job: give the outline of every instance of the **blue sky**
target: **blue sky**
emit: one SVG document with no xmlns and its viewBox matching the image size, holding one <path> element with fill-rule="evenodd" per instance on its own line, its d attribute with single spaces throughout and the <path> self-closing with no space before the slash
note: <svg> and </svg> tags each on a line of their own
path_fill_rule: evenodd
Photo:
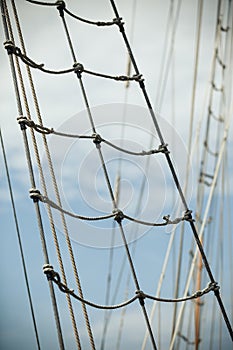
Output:
<svg viewBox="0 0 233 350">
<path fill-rule="evenodd" d="M 57 341 L 47 283 L 42 271 L 43 261 L 41 246 L 34 208 L 28 193 L 30 185 L 22 138 L 16 119 L 17 111 L 7 55 L 2 48 L 1 55 L 1 65 L 0 116 L 22 239 L 41 343 L 43 349 L 57 349 Z M 1 333 L 0 348 L 5 350 L 18 348 L 32 349 L 36 347 L 10 201 L 2 155 L 0 151 L 1 201 L 0 209 L 2 238 L 1 251 Z M 196 3 L 183 0 L 175 40 L 174 94 L 172 98 L 171 72 L 161 110 L 155 105 L 162 131 L 169 145 L 174 145 L 172 156 L 183 185 L 187 151 L 196 26 Z M 64 207 L 82 215 L 101 215 L 112 210 L 111 204 L 95 149 L 89 140 L 63 139 L 54 135 L 48 138 Z M 97 127 L 101 134 L 118 144 L 124 132 L 125 146 L 136 151 L 149 150 L 152 137 L 154 149 L 159 145 L 157 134 L 151 132 L 151 121 L 146 111 L 144 101 L 136 83 L 131 83 L 128 92 L 126 129 L 121 128 L 125 94 L 125 84 L 84 75 L 83 78 Z M 141 216 L 144 220 L 161 222 L 163 215 L 181 216 L 183 209 L 179 210 L 179 201 L 162 155 L 154 157 L 148 173 L 145 173 L 145 157 L 137 158 L 120 154 L 103 144 L 103 151 L 113 187 L 120 162 L 122 169 L 120 205 L 131 216 L 135 213 L 142 178 L 146 176 L 146 189 L 142 202 Z M 106 286 L 109 264 L 109 246 L 113 228 L 112 221 L 96 224 L 88 224 L 67 217 L 74 252 L 85 297 L 97 303 L 105 303 Z M 61 131 L 91 134 L 77 80 L 72 73 L 64 76 L 51 76 L 38 71 L 32 71 L 36 86 L 45 125 Z M 60 19 L 55 8 L 40 7 L 21 1 L 17 3 L 28 54 L 37 63 L 44 63 L 46 68 L 56 69 L 69 68 L 72 64 Z M 169 1 L 137 0 L 132 46 L 140 69 L 143 74 L 153 105 L 156 100 Z M 117 75 L 125 74 L 127 62 L 126 50 L 119 32 L 116 28 L 96 28 L 67 18 L 68 23 L 78 58 L 86 69 Z M 192 174 L 188 196 L 191 208 L 196 205 L 197 178 L 206 116 L 206 91 L 209 86 L 210 68 L 214 45 L 214 32 L 216 17 L 216 1 L 204 1 L 202 32 L 194 123 L 194 135 L 200 126 L 198 145 L 192 164 Z M 141 289 L 148 293 L 155 293 L 168 243 L 171 236 L 171 230 L 140 228 L 124 221 L 127 239 L 132 241 L 131 234 L 137 232 L 138 240 L 130 245 Z M 127 309 L 121 347 L 140 349 L 145 332 L 145 325 L 139 305 L 135 303 Z M 210 226 L 216 235 L 208 256 L 215 274 L 220 276 L 221 265 L 226 273 L 222 278 L 222 296 L 231 317 L 230 301 L 230 252 L 228 235 L 223 244 L 224 264 L 216 262 L 217 250 L 219 242 L 215 228 L 219 226 L 219 219 Z M 86 1 L 78 4 L 74 1 L 69 1 L 69 9 L 81 16 L 92 19 L 110 20 L 114 17 L 109 1 L 103 0 L 98 2 Z M 156 337 L 162 349 L 168 348 L 173 306 L 162 304 L 160 312 L 162 316 L 160 338 L 158 330 L 157 315 L 152 324 Z M 170 258 L 161 293 L 165 297 L 171 297 L 174 289 L 174 263 L 177 259 L 179 240 L 179 230 L 175 235 L 173 252 Z M 74 348 L 74 342 L 65 297 L 55 286 L 67 348 Z M 111 299 L 117 286 L 119 272 L 125 254 L 117 229 L 113 261 Z M 76 288 L 58 213 L 54 212 L 56 228 L 70 287 Z M 44 205 L 40 204 L 50 260 L 55 270 L 59 270 L 48 218 Z M 104 316 L 104 312 L 88 308 L 97 348 L 100 346 Z M 120 310 L 112 312 L 105 348 L 110 350 L 116 342 L 121 314 Z M 192 243 L 191 231 L 186 229 L 184 239 L 184 251 L 180 295 L 184 287 Z M 204 299 L 206 308 L 203 325 L 206 329 L 203 344 L 208 345 L 210 334 L 210 322 L 214 299 L 213 295 L 206 295 Z M 126 2 L 119 0 L 117 4 L 129 34 L 132 24 L 132 1 Z M 83 348 L 88 349 L 88 340 L 79 303 L 73 302 Z M 54 198 L 40 134 L 37 138 L 50 196 Z M 115 302 L 121 302 L 124 298 L 129 269 L 126 263 Z M 217 306 L 216 311 L 216 324 L 222 323 L 222 343 L 225 348 L 231 345 Z M 225 222 L 232 211 L 232 181 L 225 202 Z M 129 297 L 134 294 L 135 288 L 131 279 L 129 286 Z M 220 185 L 215 196 L 216 203 L 220 202 L 221 190 Z M 229 159 L 226 177 L 232 172 L 232 160 Z M 38 170 L 34 161 L 36 180 L 40 189 Z M 209 279 L 203 273 L 203 289 Z M 233 141 L 232 129 L 230 129 L 229 148 Z M 172 116 L 172 106 L 175 100 L 175 120 Z M 184 324 L 188 323 L 189 313 L 185 312 Z M 153 302 L 147 301 L 149 313 Z M 214 343 L 218 344 L 218 334 L 217 330 Z M 186 311 L 191 306 L 187 302 Z M 32 107 L 32 115 L 36 114 Z M 2 25 L 0 29 L 3 38 Z"/>
</svg>

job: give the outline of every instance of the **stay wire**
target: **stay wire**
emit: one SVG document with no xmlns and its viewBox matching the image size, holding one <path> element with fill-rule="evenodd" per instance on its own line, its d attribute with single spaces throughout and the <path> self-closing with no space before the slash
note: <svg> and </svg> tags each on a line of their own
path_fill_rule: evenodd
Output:
<svg viewBox="0 0 233 350">
<path fill-rule="evenodd" d="M 137 290 L 140 290 L 138 281 L 135 269 L 129 249 L 122 224 L 121 219 L 117 220 L 126 252 L 135 285 Z M 96 146 L 100 159 L 106 182 L 113 206 L 113 209 L 117 209 L 116 202 L 112 187 L 110 181 L 106 166 L 101 149 L 101 145 L 97 142 Z M 90 108 L 86 92 L 82 79 L 81 74 L 77 74 L 85 104 L 92 129 L 93 133 L 97 133 L 96 132 L 95 126 L 92 114 Z M 148 329 L 151 337 L 151 341 L 154 349 L 157 349 L 155 341 L 147 313 L 144 302 L 141 299 L 140 304 L 142 308 L 146 323 Z M 67 38 L 70 48 L 72 56 L 74 61 L 77 61 L 75 56 L 73 47 L 68 29 L 65 20 L 64 13 L 60 10 L 60 15 L 62 18 Z"/>
<path fill-rule="evenodd" d="M 17 236 L 19 247 L 21 259 L 23 270 L 26 287 L 27 291 L 28 297 L 31 313 L 33 324 L 38 350 L 42 349 L 41 348 L 40 344 L 38 330 L 35 315 L 33 303 L 31 294 L 29 281 L 25 258 L 24 253 L 21 236 L 21 233 L 19 227 L 15 203 L 12 186 L 9 169 L 7 159 L 4 143 L 2 132 L 0 127 L 0 137 L 3 155 L 6 173 L 8 186 L 10 195 L 11 203 L 14 219 Z"/>
<path fill-rule="evenodd" d="M 66 241 L 70 257 L 75 278 L 76 283 L 78 287 L 78 290 L 80 297 L 83 297 L 82 287 L 77 268 L 73 252 L 72 246 L 69 235 L 68 229 L 65 218 L 64 214 L 63 212 L 61 216 L 62 224 L 64 229 Z M 52 180 L 57 202 L 61 208 L 61 200 L 56 179 L 53 167 L 53 165 L 50 153 L 45 135 L 43 135 L 43 138 L 49 165 L 49 169 L 51 174 Z M 42 119 L 34 86 L 29 66 L 28 69 L 29 78 L 33 94 L 35 106 L 36 106 L 37 116 L 39 120 L 41 127 L 43 126 Z M 82 306 L 84 317 L 88 331 L 91 345 L 94 350 L 94 341 L 91 332 L 89 320 L 86 308 L 83 303 Z M 75 335 L 76 341 L 79 349 L 81 346 L 77 330 L 76 327 Z M 73 329 L 75 325 L 75 319 L 73 314 L 72 319 Z M 25 52 L 25 47 L 24 50 Z"/>
<path fill-rule="evenodd" d="M 203 262 L 205 266 L 211 282 L 215 282 L 210 266 L 201 243 L 195 226 L 192 220 L 190 223 L 191 229 L 197 245 L 202 257 Z M 139 84 L 142 91 L 149 111 L 160 140 L 162 144 L 164 144 L 164 140 L 158 123 L 154 112 L 148 95 L 143 81 L 139 83 Z M 172 175 L 179 194 L 184 206 L 185 210 L 188 210 L 188 206 L 179 182 L 175 169 L 170 156 L 167 152 L 165 156 Z M 119 23 L 119 28 L 132 61 L 136 74 L 140 74 L 133 54 L 128 40 L 124 28 L 123 23 Z M 215 292 L 215 295 L 219 304 L 222 314 L 230 335 L 233 341 L 233 331 L 228 317 L 219 292 Z M 121 20 L 115 4 L 114 0 L 110 0 L 110 1 L 117 19 Z"/>
<path fill-rule="evenodd" d="M 49 287 L 51 299 L 57 331 L 59 346 L 61 350 L 65 349 L 63 338 L 58 309 L 56 298 L 52 282 L 49 280 Z M 44 262 L 49 265 L 49 260 L 48 253 L 44 231 L 40 209 L 38 201 L 34 200 L 36 215 L 38 223 L 42 247 L 44 258 Z M 13 58 L 11 54 L 9 54 L 9 59 L 12 76 L 15 92 L 18 111 L 19 115 L 23 115 L 23 111 L 20 96 L 15 66 Z M 35 181 L 34 174 L 30 152 L 27 135 L 25 128 L 22 128 L 22 132 L 25 150 L 28 167 L 31 184 L 35 188 Z M 6 40 L 10 40 L 9 31 L 7 21 L 7 6 L 5 0 L 1 0 L 1 10 L 5 36 Z"/>
<path fill-rule="evenodd" d="M 60 248 L 57 236 L 55 227 L 52 213 L 51 209 L 47 204 L 47 211 L 49 218 L 50 225 L 55 247 L 60 269 L 62 274 L 63 281 L 66 283 L 66 276 L 61 254 Z M 35 155 L 40 175 L 40 178 L 43 189 L 47 195 L 47 188 L 42 167 L 38 148 L 36 139 L 33 130 L 31 130 L 31 134 Z M 76 323 L 75 317 L 71 300 L 69 295 L 66 296 L 74 334 L 78 349 L 82 349 L 81 348 L 80 340 Z M 32 122 L 28 103 L 26 93 L 20 68 L 17 57 L 16 59 L 17 68 L 21 86 L 22 93 L 26 110 L 27 116 L 30 122 Z M 14 1 L 12 2 L 13 11 L 18 32 L 22 47 L 25 52 L 25 48 L 22 31 L 21 31 L 19 19 Z M 37 113 L 39 116 L 39 107 L 37 102 L 36 95 L 31 74 L 29 66 L 27 66 L 27 71 L 30 85 Z M 45 139 L 44 142 L 46 153 L 48 153 L 47 144 Z M 32 196 L 33 200 L 36 200 L 36 195 Z M 52 160 L 48 159 L 50 165 L 51 161 Z M 21 127 L 24 125 L 20 123 Z M 12 39 L 14 39 L 12 33 Z M 17 119 L 23 119 L 22 117 Z M 39 121 L 41 119 L 38 117 Z"/>
</svg>

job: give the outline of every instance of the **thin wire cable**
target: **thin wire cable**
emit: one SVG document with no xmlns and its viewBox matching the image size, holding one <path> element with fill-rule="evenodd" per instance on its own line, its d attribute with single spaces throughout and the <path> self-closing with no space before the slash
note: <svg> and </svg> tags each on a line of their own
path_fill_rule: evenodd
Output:
<svg viewBox="0 0 233 350">
<path fill-rule="evenodd" d="M 96 147 L 98 152 L 107 186 L 112 202 L 113 210 L 117 209 L 116 202 L 112 187 L 110 181 L 105 162 L 103 156 L 100 143 L 96 143 Z M 139 285 L 135 269 L 129 249 L 122 224 L 121 222 L 121 218 L 117 219 L 117 220 L 128 259 L 133 278 L 135 285 L 137 290 L 140 290 Z M 83 97 L 88 116 L 92 129 L 93 133 L 97 133 L 96 132 L 95 126 L 92 114 L 90 108 L 87 96 L 82 79 L 81 74 L 76 75 L 78 78 Z M 154 337 L 149 320 L 145 306 L 144 301 L 139 300 L 142 308 L 147 327 L 149 331 L 153 348 L 156 350 L 157 348 Z M 74 61 L 76 61 L 76 59 L 73 47 L 67 25 L 65 20 L 64 13 L 60 12 L 60 13 L 66 34 L 71 53 Z"/>
<path fill-rule="evenodd" d="M 17 215 L 14 198 L 9 169 L 7 159 L 4 143 L 1 128 L 0 129 L 0 138 L 2 149 L 7 179 L 12 208 L 14 219 L 16 230 L 18 242 L 20 253 L 23 270 L 26 287 L 27 291 L 28 297 L 31 313 L 32 320 L 34 329 L 37 346 L 38 350 L 42 349 L 41 348 L 39 338 L 38 329 L 36 321 L 32 298 L 31 294 L 29 281 L 25 258 L 24 253 L 19 226 Z"/>
<path fill-rule="evenodd" d="M 70 257 L 75 278 L 78 289 L 79 295 L 83 298 L 83 294 L 80 279 L 78 273 L 77 267 L 75 261 L 72 247 L 66 222 L 63 212 L 61 217 L 67 245 Z M 43 139 L 46 153 L 48 161 L 50 173 L 52 178 L 53 185 L 58 205 L 61 206 L 61 200 L 57 184 L 50 153 L 45 135 L 43 135 Z M 40 125 L 43 125 L 42 119 L 34 85 L 29 67 L 27 65 L 29 79 L 34 101 L 36 109 L 37 115 Z M 83 313 L 88 331 L 90 342 L 93 350 L 95 349 L 94 340 L 90 329 L 90 325 L 88 316 L 86 308 L 84 304 L 82 304 Z M 75 318 L 70 306 L 70 300 L 69 302 L 69 310 L 70 308 L 72 322 L 75 334 L 75 337 L 78 348 L 81 348 L 81 346 L 77 329 L 76 324 Z M 16 19 L 18 26 L 18 28 L 22 46 L 25 53 L 26 52 L 22 35 L 19 24 L 18 18 L 16 15 Z M 62 268 L 62 260 L 58 250 L 57 251 L 59 262 Z M 58 249 L 58 243 L 59 242 L 55 241 L 56 247 Z M 63 278 L 65 276 L 63 272 Z M 50 209 L 49 212 L 51 214 Z"/>
<path fill-rule="evenodd" d="M 230 124 L 230 118 L 225 128 L 224 136 L 223 136 L 221 145 L 219 153 L 218 160 L 213 180 L 209 194 L 203 219 L 201 227 L 199 231 L 199 239 L 202 239 L 203 234 L 206 223 L 208 219 L 208 215 L 213 196 L 220 168 L 221 163 L 225 148 Z M 186 284 L 184 295 L 187 295 L 193 272 L 195 267 L 195 263 L 198 252 L 198 248 L 196 247 L 195 253 L 193 257 L 191 267 L 190 265 L 189 275 Z M 225 308 L 222 308 L 222 301 L 220 295 L 220 294 L 215 292 L 215 295 L 218 302 L 220 306 L 223 316 L 231 337 L 233 339 L 231 331 L 231 326 L 230 322 L 228 318 L 225 314 L 224 312 Z M 174 345 L 175 338 L 178 331 L 179 325 L 181 319 L 184 306 L 182 304 L 181 306 L 178 318 L 177 317 L 176 327 L 173 336 L 173 338 L 170 344 L 170 348 L 168 349 L 172 350 Z"/>
<path fill-rule="evenodd" d="M 59 265 L 64 283 L 66 283 L 66 276 L 61 254 L 60 248 L 57 236 L 51 209 L 48 205 L 47 209 L 51 230 L 52 233 Z M 35 155 L 40 175 L 40 179 L 41 181 L 42 187 L 47 195 L 47 188 L 44 176 L 39 153 L 36 139 L 33 130 L 31 130 L 31 134 Z M 71 301 L 70 296 L 67 295 L 67 301 L 73 329 L 76 342 L 78 349 L 81 349 L 81 345 L 77 327 L 74 313 Z M 18 59 L 16 59 L 18 73 L 20 80 L 21 88 L 26 109 L 27 116 L 30 121 L 30 112 L 22 76 L 18 61 Z M 15 20 L 21 43 L 25 51 L 22 33 L 20 29 L 20 25 L 16 7 L 14 1 L 12 1 L 12 4 Z M 31 76 L 29 67 L 27 67 L 27 72 L 30 80 Z M 31 88 L 33 83 L 34 82 L 30 81 Z M 32 197 L 35 201 L 36 195 Z M 12 38 L 13 40 L 13 35 Z"/>
<path fill-rule="evenodd" d="M 159 138 L 162 144 L 165 143 L 157 120 L 153 109 L 143 81 L 140 81 L 139 84 L 143 94 L 149 111 L 156 130 Z M 190 226 L 197 245 L 200 252 L 209 277 L 212 282 L 215 282 L 210 266 L 204 251 L 201 243 L 195 226 L 193 222 L 190 222 Z M 173 164 L 170 155 L 166 152 L 165 156 L 173 178 L 179 194 L 184 206 L 185 210 L 189 210 L 188 209 L 187 203 L 182 190 Z M 220 308 L 222 314 L 228 330 L 230 336 L 233 340 L 233 331 L 222 300 L 219 293 L 216 290 L 215 295 L 218 301 Z M 119 28 L 132 61 L 136 74 L 140 74 L 133 54 L 128 40 L 125 32 L 123 23 L 119 23 Z M 114 12 L 117 18 L 120 20 L 120 17 L 114 1 L 115 0 L 110 0 Z"/>
<path fill-rule="evenodd" d="M 55 295 L 53 286 L 52 281 L 48 281 L 51 299 L 57 331 L 59 346 L 61 350 L 65 350 L 64 344 L 59 314 Z M 47 248 L 42 220 L 40 209 L 38 201 L 34 200 L 36 215 L 38 223 L 44 259 L 45 264 L 49 264 L 49 260 Z M 9 59 L 11 71 L 15 92 L 17 106 L 19 115 L 23 115 L 23 111 L 20 96 L 17 78 L 14 61 L 12 56 L 13 55 L 9 54 Z M 30 152 L 26 131 L 23 127 L 22 132 L 25 150 L 31 184 L 35 188 L 35 181 Z M 10 40 L 9 31 L 7 21 L 7 6 L 5 0 L 1 0 L 1 10 L 5 36 L 6 40 Z"/>
</svg>

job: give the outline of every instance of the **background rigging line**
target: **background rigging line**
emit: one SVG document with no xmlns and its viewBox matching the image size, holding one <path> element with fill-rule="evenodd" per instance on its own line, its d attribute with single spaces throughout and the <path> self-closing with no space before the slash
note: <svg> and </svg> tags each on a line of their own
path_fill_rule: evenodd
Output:
<svg viewBox="0 0 233 350">
<path fill-rule="evenodd" d="M 145 100 L 156 130 L 160 139 L 161 143 L 165 144 L 164 143 L 163 137 L 159 126 L 148 95 L 143 80 L 140 84 Z M 206 256 L 200 241 L 198 235 L 196 228 L 193 222 L 190 222 L 190 226 L 194 237 L 200 252 L 206 269 L 211 281 L 213 282 L 215 281 L 211 270 Z M 166 159 L 172 174 L 173 178 L 181 199 L 187 211 L 188 207 L 176 173 L 174 166 L 172 162 L 169 154 L 165 154 Z M 227 314 L 220 295 L 219 291 L 215 291 L 215 295 L 218 302 L 225 322 L 229 332 L 230 337 L 231 337 L 233 341 L 233 331 Z M 133 54 L 125 32 L 123 24 L 119 24 L 121 34 L 122 34 L 125 44 L 130 54 L 131 58 L 136 74 L 140 74 Z M 110 0 L 111 3 L 116 16 L 118 19 L 120 18 L 114 0 Z"/>
<path fill-rule="evenodd" d="M 25 258 L 24 253 L 19 226 L 15 204 L 12 187 L 9 169 L 7 159 L 4 143 L 1 128 L 0 129 L 0 138 L 2 150 L 4 161 L 9 191 L 11 203 L 14 219 L 17 236 L 20 253 L 23 270 L 26 287 L 28 296 L 32 319 L 35 335 L 38 350 L 42 349 L 41 348 L 39 338 L 38 329 L 36 321 L 32 298 L 31 294 L 29 281 Z"/>
<path fill-rule="evenodd" d="M 197 4 L 196 27 L 195 53 L 194 67 L 193 80 L 192 92 L 191 101 L 191 106 L 189 127 L 188 146 L 188 150 L 186 163 L 185 176 L 184 195 L 186 198 L 189 186 L 190 170 L 191 159 L 190 159 L 192 147 L 193 125 L 194 114 L 196 93 L 196 89 L 198 66 L 199 52 L 201 32 L 201 28 L 203 7 L 203 0 L 199 0 Z M 176 298 L 179 293 L 179 289 L 181 274 L 182 259 L 183 255 L 184 233 L 184 223 L 181 226 L 180 238 L 179 243 L 179 253 L 177 265 L 177 269 L 175 287 L 174 297 Z M 173 318 L 173 329 L 172 333 L 174 332 L 176 320 L 177 311 L 177 307 L 178 306 L 174 305 Z M 171 334 L 171 340 L 173 335 Z"/>
<path fill-rule="evenodd" d="M 184 336 L 182 332 L 178 333 L 179 339 L 184 340 L 184 338 L 186 335 L 186 333 L 184 333 Z M 117 201 L 116 198 L 117 196 L 115 191 L 113 191 L 113 196 L 116 202 L 116 207 L 118 207 Z M 208 229 L 211 233 L 211 225 L 207 224 L 204 226 L 208 226 Z M 185 338 L 188 339 L 187 343 L 192 341 L 188 340 L 192 338 L 190 337 L 189 336 Z M 24 123 L 20 123 L 21 129 Z M 214 231 L 214 228 L 212 232 L 215 233 L 216 230 L 216 226 Z M 223 91 L 219 93 L 219 95 L 222 94 L 224 93 L 222 92 L 226 90 L 223 90 Z M 217 86 L 223 86 L 222 84 L 217 84 Z M 131 252 L 131 257 L 133 257 L 132 250 Z M 17 61 L 17 57 L 15 58 L 15 61 Z M 103 163 L 105 161 L 103 157 Z M 218 210 L 216 208 L 216 206 L 214 210 Z M 217 265 L 217 269 L 219 266 L 221 265 Z M 221 315 L 220 312 L 218 315 L 222 316 Z M 220 59 L 222 60 L 222 55 Z M 217 139 L 216 141 L 216 146 L 217 144 Z M 35 199 L 36 199 L 36 197 L 32 198 Z M 206 255 L 209 256 L 209 253 Z M 106 166 L 106 170 L 107 172 L 107 168 Z M 214 89 L 213 85 L 212 88 Z M 212 177 L 211 173 L 210 176 Z M 226 26 L 223 27 L 226 28 Z M 212 180 L 208 181 L 211 182 L 211 181 Z M 94 119 L 93 122 L 94 124 Z M 148 159 L 150 158 L 149 156 Z M 111 187 L 111 182 L 110 185 Z M 136 226 L 138 227 L 137 224 Z M 223 23 L 222 25 L 224 25 Z M 29 68 L 28 66 L 27 68 Z M 216 82 L 218 83 L 218 81 Z M 215 248 L 214 250 L 216 250 Z M 210 258 L 209 260 L 211 260 Z M 222 47 L 221 48 L 222 50 Z M 83 86 L 84 88 L 84 85 Z M 33 133 L 33 130 L 32 131 Z M 210 184 L 211 186 L 211 183 Z M 212 212 L 212 209 L 211 210 Z M 201 219 L 200 220 L 201 222 Z M 218 276 L 218 273 L 217 274 Z"/>
<path fill-rule="evenodd" d="M 218 161 L 213 181 L 212 183 L 210 192 L 208 198 L 202 224 L 199 233 L 200 240 L 202 238 L 209 210 L 209 209 L 212 199 L 218 175 L 219 170 L 221 163 L 222 157 L 225 147 L 228 132 L 229 128 L 229 124 L 230 120 L 228 120 L 228 123 L 225 129 L 225 132 L 222 140 L 221 147 L 220 151 L 219 152 Z M 192 260 L 192 264 L 190 268 L 188 279 L 187 281 L 185 290 L 184 295 L 187 295 L 188 289 L 194 269 L 196 257 L 198 252 L 197 247 L 196 248 L 195 253 L 193 258 Z M 177 321 L 176 326 L 171 343 L 170 344 L 170 350 L 174 348 L 173 347 L 177 331 L 178 331 L 179 324 L 184 306 L 182 304 L 181 307 Z M 230 323 L 227 317 L 227 319 L 229 323 L 228 328 L 230 331 L 231 327 Z"/>
</svg>

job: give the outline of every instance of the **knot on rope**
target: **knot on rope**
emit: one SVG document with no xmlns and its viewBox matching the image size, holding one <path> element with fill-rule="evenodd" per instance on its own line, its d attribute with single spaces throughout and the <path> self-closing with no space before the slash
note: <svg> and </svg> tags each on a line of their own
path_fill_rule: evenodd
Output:
<svg viewBox="0 0 233 350">
<path fill-rule="evenodd" d="M 185 211 L 183 218 L 183 220 L 191 222 L 194 222 L 195 221 L 192 216 L 192 210 L 189 210 L 189 209 Z"/>
<path fill-rule="evenodd" d="M 124 22 L 122 21 L 122 17 L 116 17 L 118 18 L 114 18 L 113 21 L 114 24 L 118 25 L 120 31 L 123 32 L 124 30 Z"/>
<path fill-rule="evenodd" d="M 170 152 L 168 149 L 168 144 L 166 143 L 167 144 L 163 144 L 159 145 L 158 150 L 160 152 L 164 153 L 165 154 L 169 154 Z"/>
<path fill-rule="evenodd" d="M 77 75 L 80 79 L 82 72 L 83 74 L 84 68 L 84 67 L 81 63 L 75 62 L 73 65 L 74 71 Z"/>
<path fill-rule="evenodd" d="M 49 264 L 45 264 L 43 267 L 43 271 L 45 275 L 46 275 L 48 280 L 52 280 L 54 277 L 56 273 L 55 272 L 53 269 L 53 266 Z"/>
<path fill-rule="evenodd" d="M 144 306 L 145 303 L 144 300 L 146 297 L 142 290 L 136 290 L 135 294 L 136 294 L 139 300 L 141 306 Z"/>
<path fill-rule="evenodd" d="M 133 77 L 134 80 L 138 82 L 143 81 L 144 81 L 143 75 L 141 74 L 134 74 Z"/>
<path fill-rule="evenodd" d="M 220 290 L 220 287 L 216 281 L 215 282 L 211 282 L 209 283 L 207 289 L 208 287 L 209 291 L 213 291 L 216 292 Z"/>
<path fill-rule="evenodd" d="M 65 285 L 61 282 L 60 274 L 59 276 L 58 272 L 54 271 L 53 266 L 49 264 L 45 264 L 43 267 L 43 271 L 44 273 L 47 277 L 47 279 L 56 283 L 61 291 L 65 293 L 72 293 L 75 291 L 72 289 L 70 289 Z"/>
<path fill-rule="evenodd" d="M 121 210 L 117 209 L 114 209 L 113 212 L 113 214 L 115 214 L 114 220 L 118 222 L 118 223 L 122 223 L 121 222 L 124 218 L 124 214 Z"/>
<path fill-rule="evenodd" d="M 31 126 L 32 126 L 33 122 L 33 121 L 28 120 L 27 117 L 26 117 L 22 115 L 21 114 L 18 118 L 17 116 L 17 120 L 20 126 L 21 130 L 25 130 L 26 129 L 26 125 Z"/>
<path fill-rule="evenodd" d="M 20 49 L 15 46 L 13 42 L 14 41 L 8 40 L 4 42 L 4 47 L 7 51 L 8 55 L 13 54 L 15 54 L 19 55 L 21 53 Z"/>
<path fill-rule="evenodd" d="M 30 189 L 29 192 L 30 198 L 32 198 L 34 202 L 39 202 L 37 201 L 41 200 L 42 196 L 39 190 L 34 188 Z"/>
<path fill-rule="evenodd" d="M 100 135 L 96 133 L 95 133 L 91 136 L 93 137 L 93 141 L 96 145 L 100 145 L 100 144 L 102 141 L 102 139 Z"/>
<path fill-rule="evenodd" d="M 61 17 L 64 17 L 64 10 L 66 6 L 65 2 L 61 0 L 60 0 L 56 2 L 57 10 L 58 10 Z"/>
<path fill-rule="evenodd" d="M 205 289 L 196 291 L 193 296 L 194 298 L 198 298 L 204 295 L 205 294 L 210 293 L 208 292 L 212 291 L 216 292 L 219 291 L 220 287 L 217 282 L 209 282 L 206 288 Z"/>
</svg>

